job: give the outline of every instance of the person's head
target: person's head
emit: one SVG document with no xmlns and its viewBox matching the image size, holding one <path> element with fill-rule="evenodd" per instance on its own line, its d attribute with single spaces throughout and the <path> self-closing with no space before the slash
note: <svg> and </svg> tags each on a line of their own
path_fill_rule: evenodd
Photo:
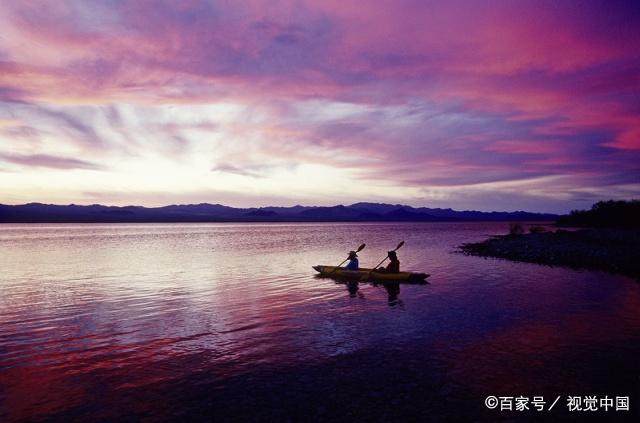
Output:
<svg viewBox="0 0 640 423">
<path fill-rule="evenodd" d="M 358 257 L 356 252 L 354 251 L 350 251 L 349 254 L 348 258 L 351 259 L 357 258 Z"/>
<path fill-rule="evenodd" d="M 388 257 L 392 260 L 398 260 L 397 257 L 397 255 L 395 251 L 388 251 Z"/>
</svg>

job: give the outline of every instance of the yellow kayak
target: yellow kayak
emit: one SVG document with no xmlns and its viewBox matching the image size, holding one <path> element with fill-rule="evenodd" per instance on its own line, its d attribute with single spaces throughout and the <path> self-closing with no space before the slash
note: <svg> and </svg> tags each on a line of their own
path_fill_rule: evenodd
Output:
<svg viewBox="0 0 640 423">
<path fill-rule="evenodd" d="M 361 268 L 356 271 L 352 270 L 348 270 L 343 267 L 321 265 L 317 265 L 312 268 L 321 274 L 320 276 L 337 278 L 358 279 L 376 281 L 390 281 L 399 282 L 422 283 L 431 275 L 423 273 L 403 272 L 395 273 L 383 272 L 365 268 Z"/>
</svg>

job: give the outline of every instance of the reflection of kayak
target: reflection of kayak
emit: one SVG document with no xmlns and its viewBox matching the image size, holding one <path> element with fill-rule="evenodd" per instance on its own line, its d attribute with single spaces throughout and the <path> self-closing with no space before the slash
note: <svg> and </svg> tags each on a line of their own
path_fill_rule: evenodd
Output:
<svg viewBox="0 0 640 423">
<path fill-rule="evenodd" d="M 312 267 L 323 276 L 327 277 L 351 279 L 362 279 L 376 281 L 388 281 L 405 282 L 418 283 L 423 282 L 431 275 L 423 273 L 402 272 L 396 273 L 392 273 L 375 271 L 371 271 L 371 269 L 362 268 L 356 271 L 334 266 L 317 265 Z"/>
</svg>

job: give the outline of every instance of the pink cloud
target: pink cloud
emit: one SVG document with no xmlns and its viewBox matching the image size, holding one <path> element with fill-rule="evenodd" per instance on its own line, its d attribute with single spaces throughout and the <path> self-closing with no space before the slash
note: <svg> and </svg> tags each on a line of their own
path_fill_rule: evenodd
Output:
<svg viewBox="0 0 640 423">
<path fill-rule="evenodd" d="M 41 167 L 59 169 L 81 169 L 100 170 L 104 168 L 101 165 L 80 159 L 42 154 L 23 155 L 11 154 L 0 154 L 0 161 L 2 161 L 28 167 Z"/>
<path fill-rule="evenodd" d="M 540 155 L 542 154 L 547 155 L 560 153 L 562 149 L 562 145 L 559 143 L 555 143 L 552 141 L 540 141 L 518 140 L 497 140 L 487 147 L 487 151 L 492 151 L 510 154 L 523 154 Z"/>
</svg>

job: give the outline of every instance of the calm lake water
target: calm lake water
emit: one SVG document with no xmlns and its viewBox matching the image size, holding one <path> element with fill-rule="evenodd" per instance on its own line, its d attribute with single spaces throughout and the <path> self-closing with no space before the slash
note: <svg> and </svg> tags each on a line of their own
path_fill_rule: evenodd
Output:
<svg viewBox="0 0 640 423">
<path fill-rule="evenodd" d="M 387 224 L 170 224 L 0 225 L 0 421 L 90 419 L 96 421 L 198 419 L 207 420 L 374 420 L 399 421 L 415 416 L 432 419 L 460 416 L 475 420 L 494 420 L 500 417 L 536 417 L 535 411 L 529 414 L 489 411 L 483 406 L 486 395 L 543 396 L 551 402 L 559 395 L 630 395 L 632 414 L 637 416 L 640 367 L 640 284 L 631 279 L 602 273 L 471 257 L 454 253 L 457 245 L 505 232 L 507 223 L 391 223 Z M 315 277 L 312 264 L 339 264 L 347 251 L 366 241 L 368 247 L 360 253 L 361 266 L 374 265 L 402 239 L 407 243 L 398 253 L 403 268 L 432 274 L 427 285 L 374 286 L 366 283 L 355 287 Z M 566 415 L 565 399 L 549 414 Z"/>
</svg>

